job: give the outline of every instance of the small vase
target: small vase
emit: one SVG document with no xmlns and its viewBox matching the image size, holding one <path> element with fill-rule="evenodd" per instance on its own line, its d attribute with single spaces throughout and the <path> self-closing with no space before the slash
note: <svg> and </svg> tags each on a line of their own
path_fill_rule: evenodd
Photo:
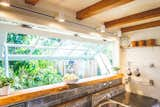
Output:
<svg viewBox="0 0 160 107">
<path fill-rule="evenodd" d="M 145 46 L 145 40 L 142 40 L 138 41 L 138 46 L 142 47 Z"/>
<path fill-rule="evenodd" d="M 150 39 L 146 41 L 147 46 L 155 46 L 156 42 L 156 40 L 154 39 Z"/>
<path fill-rule="evenodd" d="M 137 41 L 131 41 L 131 45 L 132 47 L 136 47 L 137 45 Z"/>
<path fill-rule="evenodd" d="M 4 96 L 9 94 L 10 88 L 10 86 L 6 86 L 1 88 L 0 89 L 0 96 Z"/>
</svg>

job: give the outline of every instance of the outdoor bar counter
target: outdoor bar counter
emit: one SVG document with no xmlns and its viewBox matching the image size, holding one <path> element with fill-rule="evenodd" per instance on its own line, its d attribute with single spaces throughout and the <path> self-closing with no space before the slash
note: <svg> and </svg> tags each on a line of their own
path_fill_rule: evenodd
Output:
<svg viewBox="0 0 160 107">
<path fill-rule="evenodd" d="M 90 78 L 79 80 L 76 84 L 68 85 L 64 83 L 62 83 L 51 85 L 43 86 L 27 89 L 14 92 L 7 96 L 0 96 L 0 107 L 55 107 L 60 105 L 58 104 L 62 104 L 71 101 L 76 101 L 76 99 L 83 99 L 78 103 L 87 107 L 88 105 L 88 107 L 92 105 L 92 107 L 94 102 L 95 105 L 95 100 L 93 103 L 93 94 L 103 91 L 107 91 L 105 93 L 109 92 L 114 91 L 113 96 L 115 95 L 115 96 L 123 92 L 124 92 L 124 87 L 122 83 L 123 74 L 115 74 L 117 75 L 107 76 L 103 76 Z"/>
</svg>

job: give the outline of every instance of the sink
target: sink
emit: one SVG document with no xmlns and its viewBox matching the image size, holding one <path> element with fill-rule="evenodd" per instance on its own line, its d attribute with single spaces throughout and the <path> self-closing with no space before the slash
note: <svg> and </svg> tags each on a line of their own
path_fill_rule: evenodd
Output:
<svg viewBox="0 0 160 107">
<path fill-rule="evenodd" d="M 160 105 L 157 99 L 152 98 L 140 95 L 127 92 L 125 92 L 123 93 L 118 95 L 111 98 L 111 96 L 112 95 L 108 94 L 103 98 L 98 98 L 101 99 L 102 99 L 101 102 L 96 103 L 96 106 L 92 106 L 95 107 L 160 107 Z"/>
<path fill-rule="evenodd" d="M 129 106 L 124 104 L 113 100 L 109 100 L 107 101 L 102 102 L 96 107 L 131 107 Z"/>
<path fill-rule="evenodd" d="M 101 106 L 99 107 L 124 107 L 124 106 L 117 104 L 113 103 L 109 103 Z"/>
</svg>

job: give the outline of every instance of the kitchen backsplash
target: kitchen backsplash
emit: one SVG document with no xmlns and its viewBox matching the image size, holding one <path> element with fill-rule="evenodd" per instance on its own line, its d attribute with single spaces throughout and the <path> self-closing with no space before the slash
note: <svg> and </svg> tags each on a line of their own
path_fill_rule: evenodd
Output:
<svg viewBox="0 0 160 107">
<path fill-rule="evenodd" d="M 156 47 L 138 47 L 125 49 L 121 49 L 121 63 L 122 71 L 126 74 L 128 68 L 131 68 L 132 73 L 135 69 L 137 69 L 138 68 L 141 74 L 141 76 L 139 77 L 137 77 L 134 75 L 131 76 L 131 81 L 126 85 L 126 89 L 129 91 L 143 95 L 148 96 L 159 99 L 160 101 L 160 91 L 159 93 L 160 87 L 160 50 L 160 46 Z M 131 32 L 124 35 L 130 36 L 130 41 L 135 40 L 152 39 L 150 38 L 156 39 L 160 39 L 160 27 L 157 27 L 153 28 Z M 152 86 L 149 81 L 153 81 L 154 83 Z"/>
</svg>

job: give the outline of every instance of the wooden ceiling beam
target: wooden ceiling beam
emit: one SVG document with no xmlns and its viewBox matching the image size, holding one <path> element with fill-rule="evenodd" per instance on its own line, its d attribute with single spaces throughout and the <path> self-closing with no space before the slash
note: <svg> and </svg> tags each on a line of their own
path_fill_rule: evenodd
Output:
<svg viewBox="0 0 160 107">
<path fill-rule="evenodd" d="M 33 5 L 36 5 L 39 0 L 25 0 L 25 3 Z"/>
<path fill-rule="evenodd" d="M 106 27 L 110 28 L 123 25 L 133 23 L 139 21 L 143 21 L 144 20 L 153 18 L 158 17 L 160 16 L 160 7 L 158 8 L 147 11 L 135 14 L 128 16 L 122 18 L 107 22 L 104 23 Z"/>
<path fill-rule="evenodd" d="M 102 0 L 88 7 L 81 10 L 76 13 L 76 18 L 80 20 L 87 18 L 100 13 L 106 10 L 111 9 L 117 7 L 121 5 L 123 5 L 132 1 L 135 1 L 133 0 Z"/>
<path fill-rule="evenodd" d="M 124 33 L 132 31 L 144 29 L 154 27 L 160 26 L 160 20 L 152 22 L 151 22 L 138 25 L 128 27 L 122 28 L 121 29 L 122 33 Z"/>
</svg>

